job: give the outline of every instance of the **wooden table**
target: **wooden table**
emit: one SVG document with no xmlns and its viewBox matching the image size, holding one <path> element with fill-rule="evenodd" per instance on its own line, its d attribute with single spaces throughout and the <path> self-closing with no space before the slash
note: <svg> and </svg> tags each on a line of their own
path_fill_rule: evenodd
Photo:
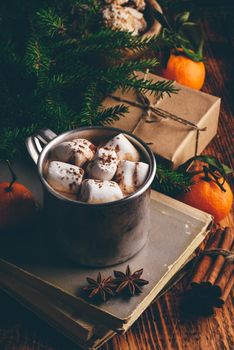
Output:
<svg viewBox="0 0 234 350">
<path fill-rule="evenodd" d="M 218 309 L 215 315 L 209 318 L 189 318 L 182 315 L 180 304 L 182 295 L 186 285 L 185 278 L 157 302 L 153 303 L 125 335 L 117 336 L 107 343 L 101 350 L 178 350 L 186 349 L 193 350 L 215 350 L 234 349 L 234 322 L 233 291 L 222 310 Z M 233 34 L 234 26 L 233 13 L 226 11 L 210 17 L 203 21 L 203 27 L 206 40 L 205 53 L 207 60 L 207 76 L 204 91 L 222 97 L 222 103 L 219 127 L 217 136 L 204 153 L 217 156 L 223 162 L 233 166 L 231 131 L 233 124 L 232 118 L 234 107 L 233 98 L 231 89 L 234 77 L 231 73 L 233 69 Z M 39 320 L 33 315 L 4 294 L 0 292 L 0 350 L 73 350 L 78 349 L 54 330 Z M 234 225 L 230 214 L 223 223 L 227 225 Z"/>
</svg>

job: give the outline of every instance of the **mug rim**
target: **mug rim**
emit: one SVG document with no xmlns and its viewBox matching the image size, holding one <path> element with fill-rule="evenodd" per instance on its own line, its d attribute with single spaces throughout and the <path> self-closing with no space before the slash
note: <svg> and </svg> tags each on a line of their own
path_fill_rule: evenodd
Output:
<svg viewBox="0 0 234 350">
<path fill-rule="evenodd" d="M 47 191 L 52 195 L 61 200 L 67 201 L 72 203 L 76 203 L 76 205 L 80 205 L 96 207 L 112 206 L 127 202 L 139 196 L 148 189 L 152 182 L 156 172 L 156 160 L 154 155 L 152 151 L 145 142 L 136 136 L 129 132 L 122 129 L 108 126 L 85 126 L 72 129 L 67 131 L 60 134 L 55 137 L 44 147 L 39 155 L 37 165 L 37 170 L 41 181 L 43 185 L 45 185 Z M 66 197 L 62 195 L 51 187 L 48 183 L 43 175 L 42 163 L 46 155 L 58 138 L 62 138 L 66 135 L 72 134 L 76 132 L 88 130 L 90 129 L 93 130 L 109 129 L 118 133 L 122 133 L 127 135 L 134 139 L 143 146 L 147 153 L 149 157 L 151 164 L 149 164 L 149 173 L 145 181 L 136 191 L 129 195 L 123 198 L 114 201 L 102 203 L 88 203 Z"/>
</svg>

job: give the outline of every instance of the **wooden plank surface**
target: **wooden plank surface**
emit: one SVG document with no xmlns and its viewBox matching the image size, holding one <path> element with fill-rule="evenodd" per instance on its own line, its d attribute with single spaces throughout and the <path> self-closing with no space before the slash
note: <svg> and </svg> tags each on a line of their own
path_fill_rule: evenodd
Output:
<svg viewBox="0 0 234 350">
<path fill-rule="evenodd" d="M 234 320 L 233 291 L 222 309 L 218 309 L 215 315 L 209 318 L 189 318 L 181 313 L 181 303 L 183 292 L 186 286 L 186 278 L 157 302 L 153 303 L 125 335 L 119 335 L 105 345 L 101 350 L 187 350 L 219 350 L 234 349 Z M 222 97 L 222 104 L 218 135 L 204 153 L 215 155 L 224 162 L 233 166 L 233 141 L 231 137 L 233 130 L 233 113 L 234 109 L 233 96 L 233 61 L 234 51 L 233 47 L 234 39 L 234 21 L 233 12 L 226 12 L 207 17 L 203 21 L 203 27 L 206 40 L 205 48 L 207 75 L 204 91 Z M 0 297 L 0 350 L 73 350 L 78 349 L 54 330 L 46 325 L 7 296 L 1 292 Z M 233 225 L 233 220 L 231 214 L 222 222 L 226 225 Z"/>
</svg>

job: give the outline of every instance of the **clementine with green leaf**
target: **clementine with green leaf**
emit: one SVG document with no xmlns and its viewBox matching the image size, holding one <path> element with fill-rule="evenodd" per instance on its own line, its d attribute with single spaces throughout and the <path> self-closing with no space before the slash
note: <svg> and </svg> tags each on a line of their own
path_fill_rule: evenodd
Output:
<svg viewBox="0 0 234 350">
<path fill-rule="evenodd" d="M 186 56 L 182 50 L 178 50 L 171 53 L 165 69 L 161 72 L 163 77 L 170 80 L 174 80 L 179 83 L 186 86 L 199 90 L 201 89 L 204 83 L 205 79 L 206 71 L 204 62 L 200 61 L 196 61 Z"/>
<path fill-rule="evenodd" d="M 219 177 L 214 174 L 209 173 L 208 168 L 204 167 L 204 171 L 197 174 L 192 178 L 193 183 L 190 187 L 190 190 L 182 195 L 179 199 L 183 202 L 196 208 L 204 211 L 212 215 L 216 223 L 226 217 L 230 210 L 232 206 L 233 200 L 233 194 L 231 189 L 227 181 L 223 177 Z"/>
</svg>

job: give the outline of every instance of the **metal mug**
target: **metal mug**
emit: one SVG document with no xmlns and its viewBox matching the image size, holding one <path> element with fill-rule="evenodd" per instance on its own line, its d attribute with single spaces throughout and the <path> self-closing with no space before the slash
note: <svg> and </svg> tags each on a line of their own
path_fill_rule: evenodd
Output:
<svg viewBox="0 0 234 350">
<path fill-rule="evenodd" d="M 49 129 L 38 131 L 38 133 L 29 137 L 26 141 L 26 145 L 29 153 L 37 166 L 40 179 L 43 185 L 44 193 L 44 210 L 49 219 L 53 223 L 52 227 L 56 235 L 56 241 L 67 257 L 80 264 L 90 266 L 107 266 L 117 264 L 126 261 L 142 249 L 147 240 L 149 229 L 150 199 L 150 186 L 156 173 L 156 164 L 154 155 L 147 145 L 134 135 L 120 129 L 109 127 L 103 127 L 96 126 L 92 127 L 83 127 L 66 132 L 58 136 Z M 51 157 L 51 151 L 54 147 L 62 142 L 80 138 L 85 138 L 97 145 L 110 139 L 120 133 L 123 133 L 138 150 L 141 153 L 143 161 L 149 164 L 149 170 L 147 178 L 144 184 L 136 191 L 132 194 L 122 199 L 112 202 L 97 204 L 90 204 L 68 198 L 53 189 L 47 182 L 45 178 L 45 170 Z"/>
</svg>

